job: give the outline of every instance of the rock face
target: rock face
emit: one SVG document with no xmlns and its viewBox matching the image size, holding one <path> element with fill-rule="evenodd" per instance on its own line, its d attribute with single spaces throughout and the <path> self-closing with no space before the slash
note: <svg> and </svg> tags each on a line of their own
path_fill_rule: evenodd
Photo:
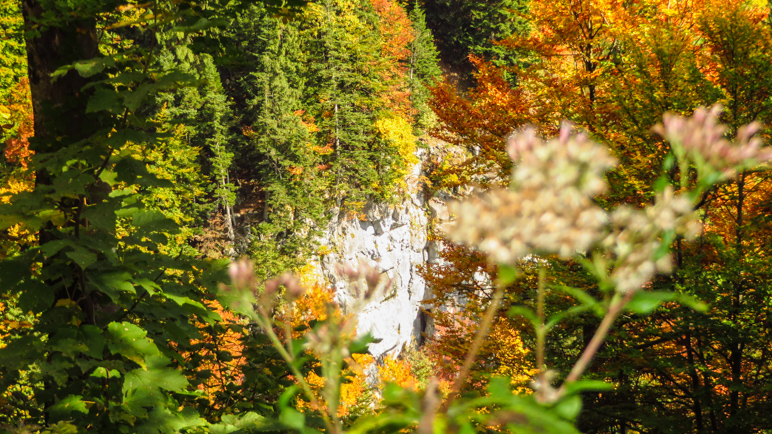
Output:
<svg viewBox="0 0 772 434">
<path fill-rule="evenodd" d="M 336 289 L 337 301 L 345 308 L 353 296 L 347 292 L 347 284 L 334 273 L 335 263 L 358 264 L 361 259 L 380 270 L 393 280 L 393 286 L 384 297 L 371 301 L 360 314 L 358 320 L 358 333 L 370 332 L 381 341 L 370 346 L 371 353 L 377 357 L 388 354 L 398 354 L 404 346 L 413 340 L 420 341 L 422 333 L 430 326 L 420 309 L 421 303 L 428 297 L 426 283 L 418 272 L 419 266 L 429 260 L 429 252 L 435 250 L 428 239 L 428 228 L 427 201 L 418 181 L 421 168 L 419 163 L 407 177 L 408 195 L 402 202 L 395 205 L 371 203 L 366 205 L 359 218 L 347 216 L 342 212 L 331 221 L 322 242 L 330 253 L 324 255 L 319 265 L 324 276 Z"/>
</svg>

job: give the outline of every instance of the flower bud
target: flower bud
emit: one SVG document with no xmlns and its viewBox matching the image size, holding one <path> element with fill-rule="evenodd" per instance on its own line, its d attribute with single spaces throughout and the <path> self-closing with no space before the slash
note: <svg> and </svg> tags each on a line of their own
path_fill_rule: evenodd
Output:
<svg viewBox="0 0 772 434">
<path fill-rule="evenodd" d="M 240 261 L 230 263 L 228 271 L 233 288 L 239 290 L 254 290 L 257 282 L 254 272 L 254 266 L 252 262 L 245 259 L 238 260 Z"/>
</svg>

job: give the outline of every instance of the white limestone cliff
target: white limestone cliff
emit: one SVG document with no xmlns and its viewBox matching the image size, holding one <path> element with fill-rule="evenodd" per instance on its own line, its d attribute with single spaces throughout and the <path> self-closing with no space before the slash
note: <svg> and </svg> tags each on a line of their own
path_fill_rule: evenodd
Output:
<svg viewBox="0 0 772 434">
<path fill-rule="evenodd" d="M 363 260 L 380 270 L 393 281 L 393 286 L 383 298 L 373 300 L 363 309 L 358 319 L 358 333 L 369 332 L 381 341 L 370 346 L 371 353 L 377 357 L 387 354 L 398 354 L 404 346 L 415 340 L 420 342 L 422 333 L 430 327 L 425 316 L 421 311 L 421 304 L 428 296 L 426 283 L 418 271 L 420 267 L 436 255 L 436 249 L 428 236 L 429 218 L 441 203 L 433 199 L 430 207 L 420 182 L 421 164 L 417 164 L 407 176 L 407 192 L 403 200 L 395 205 L 371 203 L 367 204 L 358 218 L 339 213 L 330 223 L 322 241 L 329 253 L 325 254 L 318 265 L 325 279 L 336 288 L 336 299 L 344 308 L 351 299 L 346 283 L 335 274 L 334 267 L 336 263 L 356 264 Z M 425 157 L 426 151 L 421 150 L 418 157 Z"/>
</svg>

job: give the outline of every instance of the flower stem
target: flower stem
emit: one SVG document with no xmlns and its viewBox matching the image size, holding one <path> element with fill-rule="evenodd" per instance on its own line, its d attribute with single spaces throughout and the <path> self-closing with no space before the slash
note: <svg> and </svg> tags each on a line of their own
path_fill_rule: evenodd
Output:
<svg viewBox="0 0 772 434">
<path fill-rule="evenodd" d="M 269 338 L 275 348 L 286 362 L 296 380 L 300 386 L 313 408 L 321 409 L 323 408 L 320 404 L 303 375 L 294 364 L 294 358 L 287 350 L 279 338 L 274 332 L 271 326 L 271 319 L 261 310 L 257 322 Z M 330 433 L 338 433 L 338 431 L 327 413 L 321 410 L 321 416 L 326 426 Z"/>
<path fill-rule="evenodd" d="M 542 267 L 539 268 L 539 277 L 537 289 L 537 315 L 539 323 L 536 329 L 537 346 L 536 351 L 536 355 L 537 361 L 536 366 L 539 371 L 539 375 L 542 375 L 546 368 L 545 365 L 545 346 L 546 336 L 545 315 L 544 311 L 545 305 L 545 292 L 546 270 Z"/>
<path fill-rule="evenodd" d="M 623 295 L 617 294 L 613 297 L 611 303 L 607 312 L 600 324 L 593 337 L 572 369 L 560 389 L 561 394 L 565 391 L 565 385 L 577 381 L 588 367 L 607 335 L 612 324 L 622 311 L 627 303 L 632 299 L 635 291 L 629 291 Z"/>
</svg>

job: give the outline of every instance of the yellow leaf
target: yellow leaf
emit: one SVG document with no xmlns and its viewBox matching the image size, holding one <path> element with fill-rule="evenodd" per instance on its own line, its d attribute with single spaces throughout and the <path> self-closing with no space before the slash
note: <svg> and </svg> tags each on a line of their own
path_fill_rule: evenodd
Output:
<svg viewBox="0 0 772 434">
<path fill-rule="evenodd" d="M 74 300 L 68 299 L 61 299 L 56 302 L 55 306 L 58 307 L 70 307 L 77 304 Z"/>
</svg>

